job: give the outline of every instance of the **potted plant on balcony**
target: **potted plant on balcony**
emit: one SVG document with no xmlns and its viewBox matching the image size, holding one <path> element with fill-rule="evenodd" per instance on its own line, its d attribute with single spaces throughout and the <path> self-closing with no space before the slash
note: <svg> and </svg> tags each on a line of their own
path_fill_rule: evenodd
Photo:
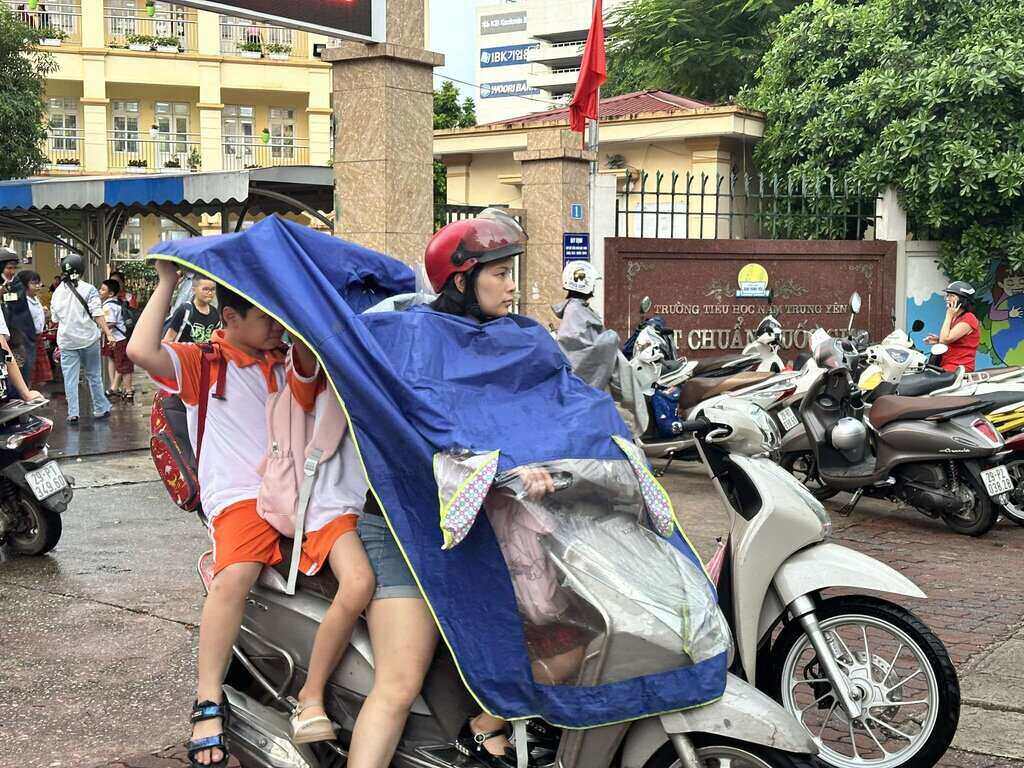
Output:
<svg viewBox="0 0 1024 768">
<path fill-rule="evenodd" d="M 39 44 L 43 46 L 59 47 L 67 36 L 66 32 L 62 29 L 53 27 L 46 27 L 40 30 L 40 35 Z"/>
<path fill-rule="evenodd" d="M 182 167 L 180 158 L 176 157 L 172 157 L 164 161 L 163 166 L 166 169 L 179 169 Z"/>
<path fill-rule="evenodd" d="M 257 40 L 246 40 L 238 45 L 237 48 L 240 56 L 247 58 L 258 59 L 263 57 L 263 44 Z"/>
<path fill-rule="evenodd" d="M 81 164 L 79 159 L 74 157 L 58 157 L 53 164 L 56 170 L 69 171 L 79 170 Z"/>
<path fill-rule="evenodd" d="M 289 60 L 293 50 L 291 45 L 283 43 L 269 43 L 263 47 L 270 59 L 277 60 Z"/>
<path fill-rule="evenodd" d="M 154 36 L 139 34 L 129 34 L 126 38 L 129 50 L 138 51 L 152 51 L 155 40 Z"/>
<path fill-rule="evenodd" d="M 179 38 L 172 36 L 159 36 L 155 38 L 155 47 L 157 52 L 172 53 L 179 53 L 181 49 Z"/>
<path fill-rule="evenodd" d="M 189 154 L 187 161 L 190 171 L 195 172 L 202 166 L 202 158 L 198 149 L 193 147 Z"/>
<path fill-rule="evenodd" d="M 142 174 L 147 172 L 148 168 L 148 162 L 146 159 L 136 158 L 128 161 L 127 168 L 127 172 L 133 174 Z"/>
</svg>

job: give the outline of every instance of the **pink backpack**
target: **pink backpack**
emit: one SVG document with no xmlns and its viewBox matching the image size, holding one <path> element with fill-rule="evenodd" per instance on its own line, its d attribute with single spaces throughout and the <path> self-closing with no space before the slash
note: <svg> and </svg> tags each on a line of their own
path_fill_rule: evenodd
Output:
<svg viewBox="0 0 1024 768">
<path fill-rule="evenodd" d="M 287 594 L 294 594 L 297 579 L 306 515 L 319 468 L 336 454 L 347 429 L 347 421 L 337 399 L 331 396 L 318 400 L 316 414 L 305 412 L 292 393 L 290 387 L 286 386 L 268 399 L 267 412 L 268 451 L 260 467 L 262 480 L 257 499 L 257 512 L 283 535 L 293 539 L 292 557 L 287 585 Z"/>
</svg>

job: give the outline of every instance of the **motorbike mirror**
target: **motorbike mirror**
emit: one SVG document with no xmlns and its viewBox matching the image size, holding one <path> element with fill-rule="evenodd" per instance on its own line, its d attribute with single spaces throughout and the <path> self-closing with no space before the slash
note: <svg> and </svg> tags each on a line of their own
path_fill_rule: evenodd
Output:
<svg viewBox="0 0 1024 768">
<path fill-rule="evenodd" d="M 640 303 L 640 309 L 641 313 L 645 314 L 651 310 L 652 304 L 652 299 L 648 296 L 644 296 Z"/>
<path fill-rule="evenodd" d="M 859 314 L 861 309 L 861 298 L 858 292 L 854 292 L 850 298 L 850 309 L 853 314 Z"/>
<path fill-rule="evenodd" d="M 939 343 L 933 345 L 930 351 L 932 356 L 941 356 L 945 354 L 948 350 L 948 346 L 944 344 Z"/>
<path fill-rule="evenodd" d="M 911 327 L 912 332 L 919 332 L 924 329 L 925 323 L 920 319 L 916 319 L 913 323 Z"/>
</svg>

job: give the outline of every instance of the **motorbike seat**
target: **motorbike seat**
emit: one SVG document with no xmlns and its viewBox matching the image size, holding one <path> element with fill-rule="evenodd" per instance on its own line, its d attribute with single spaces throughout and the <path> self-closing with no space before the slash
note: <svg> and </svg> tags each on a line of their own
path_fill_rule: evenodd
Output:
<svg viewBox="0 0 1024 768">
<path fill-rule="evenodd" d="M 868 418 L 872 426 L 879 430 L 893 422 L 903 420 L 922 419 L 985 402 L 985 398 L 969 397 L 950 397 L 940 396 L 928 398 L 908 397 L 896 395 L 887 395 L 877 399 L 868 413 Z"/>
<path fill-rule="evenodd" d="M 956 382 L 958 376 L 957 372 L 942 372 L 931 370 L 927 370 L 920 373 L 907 375 L 900 382 L 897 390 L 899 395 L 908 397 L 921 396 L 952 385 Z"/>
<path fill-rule="evenodd" d="M 319 596 L 329 602 L 332 601 L 339 587 L 339 583 L 334 576 L 330 567 L 325 565 L 312 577 L 299 572 L 297 582 L 297 589 Z M 281 576 L 280 580 L 273 574 L 267 574 L 265 568 L 265 576 L 260 579 L 261 586 L 277 591 L 284 592 L 290 568 L 292 545 L 292 539 L 281 537 L 280 548 L 283 558 L 282 562 L 272 567 L 272 571 Z"/>
<path fill-rule="evenodd" d="M 705 358 L 699 360 L 693 372 L 694 376 L 706 375 L 714 371 L 722 371 L 729 368 L 735 370 L 738 362 L 748 358 L 750 366 L 756 365 L 757 360 L 757 356 L 732 354 Z"/>
<path fill-rule="evenodd" d="M 680 412 L 684 412 L 705 400 L 715 396 L 760 383 L 777 375 L 770 372 L 742 371 L 727 376 L 713 377 L 694 377 L 681 384 L 679 406 Z"/>
</svg>

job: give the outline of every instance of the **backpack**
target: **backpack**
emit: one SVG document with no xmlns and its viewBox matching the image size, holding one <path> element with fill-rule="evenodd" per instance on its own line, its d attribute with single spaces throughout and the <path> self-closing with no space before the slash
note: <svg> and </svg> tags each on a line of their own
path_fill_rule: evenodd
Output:
<svg viewBox="0 0 1024 768">
<path fill-rule="evenodd" d="M 319 468 L 337 453 L 347 429 L 347 421 L 336 398 L 329 396 L 317 415 L 305 411 L 295 398 L 289 386 L 285 386 L 268 398 L 266 415 L 267 421 L 268 449 L 259 469 L 262 479 L 257 499 L 257 513 L 283 535 L 293 539 L 292 554 L 286 590 L 287 594 L 294 594 L 296 585 L 307 511 Z"/>
<path fill-rule="evenodd" d="M 121 314 L 123 329 L 126 339 L 130 340 L 141 315 L 141 311 L 132 308 L 127 300 L 119 300 L 121 308 Z"/>
<path fill-rule="evenodd" d="M 184 511 L 195 512 L 202 517 L 198 476 L 198 463 L 202 445 L 210 393 L 211 374 L 214 362 L 220 363 L 213 397 L 223 400 L 227 366 L 223 362 L 219 346 L 214 344 L 205 344 L 201 346 L 202 356 L 199 390 L 197 445 L 194 453 L 189 436 L 186 406 L 178 395 L 157 390 L 151 412 L 151 429 L 150 452 L 160 478 L 174 503 Z"/>
</svg>

